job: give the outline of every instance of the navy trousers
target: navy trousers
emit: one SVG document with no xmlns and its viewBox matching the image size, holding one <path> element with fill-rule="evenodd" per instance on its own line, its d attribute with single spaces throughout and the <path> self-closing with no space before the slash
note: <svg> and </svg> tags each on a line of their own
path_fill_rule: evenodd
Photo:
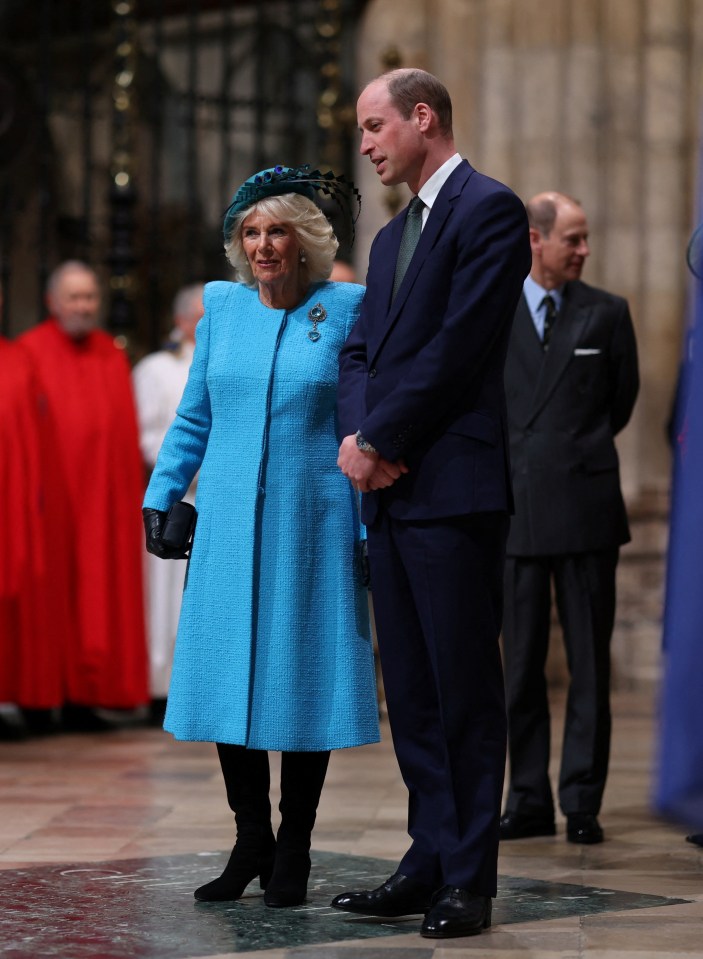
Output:
<svg viewBox="0 0 703 959">
<path fill-rule="evenodd" d="M 503 678 L 499 644 L 501 626 L 504 553 L 508 522 L 504 513 L 489 513 L 414 522 L 395 520 L 383 513 L 368 531 L 374 609 L 389 718 L 398 762 L 409 793 L 408 830 L 413 843 L 399 865 L 399 872 L 436 887 L 448 884 L 482 895 L 496 896 L 498 831 L 506 752 L 506 721 Z"/>
</svg>

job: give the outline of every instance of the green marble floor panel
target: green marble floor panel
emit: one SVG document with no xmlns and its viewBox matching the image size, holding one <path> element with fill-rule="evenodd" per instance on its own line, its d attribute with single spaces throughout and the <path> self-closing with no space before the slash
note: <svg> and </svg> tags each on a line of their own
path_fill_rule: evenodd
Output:
<svg viewBox="0 0 703 959">
<path fill-rule="evenodd" d="M 268 909 L 255 883 L 237 903 L 195 903 L 192 890 L 220 873 L 228 857 L 224 852 L 65 865 L 51 865 L 0 871 L 0 955 L 5 959 L 182 959 L 279 948 L 290 949 L 391 936 L 418 930 L 419 919 L 385 920 L 352 916 L 329 908 L 329 901 L 339 892 L 354 888 L 375 888 L 393 872 L 396 864 L 383 860 L 315 851 L 308 899 L 302 907 L 291 909 Z M 686 900 L 512 877 L 501 877 L 493 914 L 494 925 L 676 904 Z M 356 948 L 359 958 L 373 952 Z M 393 959 L 392 951 L 384 950 L 384 959 Z M 416 959 L 425 959 L 424 950 L 418 949 Z M 344 959 L 354 959 L 347 950 Z"/>
</svg>

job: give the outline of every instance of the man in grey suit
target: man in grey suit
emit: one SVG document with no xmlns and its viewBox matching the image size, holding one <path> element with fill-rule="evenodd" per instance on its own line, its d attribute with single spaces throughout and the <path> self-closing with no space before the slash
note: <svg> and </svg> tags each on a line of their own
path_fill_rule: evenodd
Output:
<svg viewBox="0 0 703 959">
<path fill-rule="evenodd" d="M 609 696 L 611 639 L 615 612 L 615 578 L 619 549 L 630 537 L 620 485 L 618 457 L 613 438 L 630 419 L 639 386 L 636 341 L 626 300 L 582 283 L 579 278 L 589 252 L 587 219 L 578 201 L 557 192 L 538 194 L 527 205 L 533 261 L 513 323 L 505 372 L 515 510 L 507 545 L 503 634 L 509 728 L 510 785 L 506 806 L 500 825 L 500 840 L 555 834 L 554 803 L 548 772 L 550 753 L 550 716 L 544 670 L 549 641 L 552 580 L 570 673 L 558 793 L 559 804 L 567 819 L 567 840 L 578 843 L 598 843 L 604 838 L 598 819 L 607 774 L 611 725 Z"/>
</svg>

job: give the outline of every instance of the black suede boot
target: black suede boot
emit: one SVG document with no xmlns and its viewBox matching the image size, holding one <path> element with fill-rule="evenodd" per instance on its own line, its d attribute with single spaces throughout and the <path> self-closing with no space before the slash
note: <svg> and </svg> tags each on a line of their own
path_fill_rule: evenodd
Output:
<svg viewBox="0 0 703 959">
<path fill-rule="evenodd" d="M 264 893 L 264 902 L 270 907 L 287 907 L 299 905 L 305 900 L 311 865 L 309 853 L 313 826 L 330 756 L 329 751 L 317 752 L 283 752 L 281 762 L 281 799 L 279 807 L 281 814 L 281 824 L 277 833 L 274 871 Z"/>
<path fill-rule="evenodd" d="M 221 876 L 195 890 L 194 895 L 198 901 L 227 901 L 239 899 L 249 883 L 258 877 L 262 889 L 266 888 L 273 869 L 275 842 L 271 826 L 271 809 L 269 795 L 270 779 L 268 755 L 266 751 L 245 749 L 245 747 L 218 743 L 217 748 L 227 792 L 228 803 L 235 815 L 237 838 L 228 862 Z"/>
</svg>

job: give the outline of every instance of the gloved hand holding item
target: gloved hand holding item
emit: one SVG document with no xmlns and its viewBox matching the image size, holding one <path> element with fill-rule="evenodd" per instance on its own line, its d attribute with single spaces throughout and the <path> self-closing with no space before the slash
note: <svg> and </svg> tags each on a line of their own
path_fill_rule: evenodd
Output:
<svg viewBox="0 0 703 959">
<path fill-rule="evenodd" d="M 167 512 L 144 507 L 142 511 L 146 537 L 146 550 L 161 559 L 185 559 L 189 558 L 195 526 L 196 514 L 195 509 L 189 504 L 178 502 Z"/>
</svg>

